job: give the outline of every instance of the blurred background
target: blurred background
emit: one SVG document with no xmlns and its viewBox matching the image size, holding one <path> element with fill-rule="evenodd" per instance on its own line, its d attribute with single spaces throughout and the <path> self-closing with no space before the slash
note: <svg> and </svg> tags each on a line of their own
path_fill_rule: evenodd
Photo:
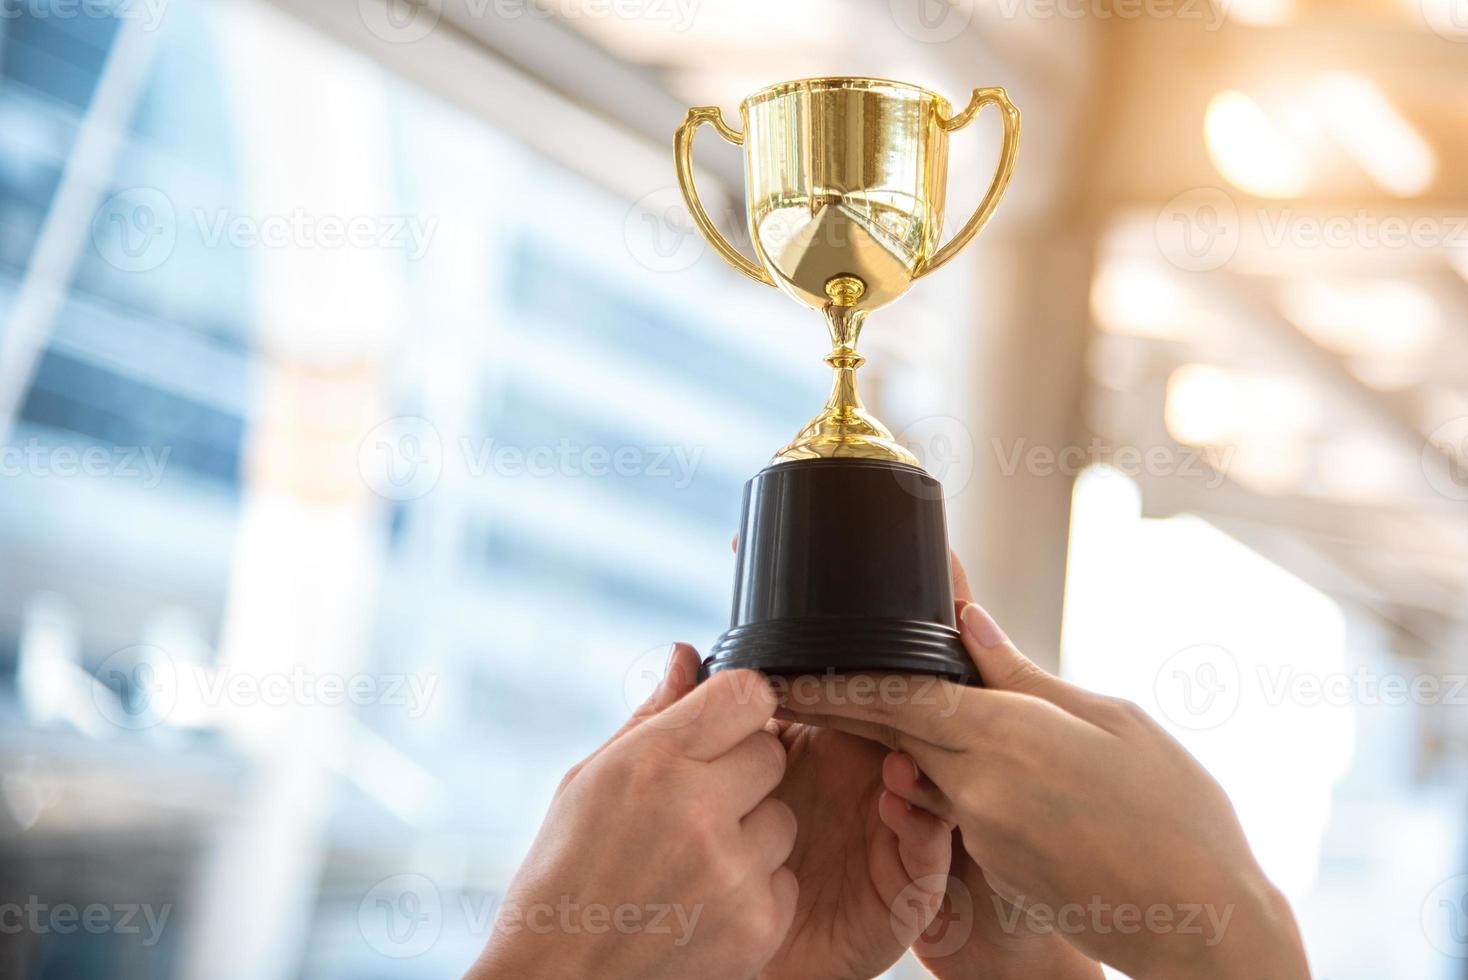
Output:
<svg viewBox="0 0 1468 980">
<path fill-rule="evenodd" d="M 1189 745 L 1230 791 L 1262 862 L 1297 906 L 1317 977 L 1468 977 L 1468 168 L 1468 7 L 1458 0 L 373 0 L 0 0 L 0 976 L 36 978 L 398 978 L 458 975 L 473 958 L 561 773 L 612 730 L 659 676 L 671 639 L 707 646 L 726 624 L 740 487 L 821 403 L 828 380 L 820 319 L 726 267 L 695 232 L 674 187 L 669 138 L 688 104 L 737 105 L 763 84 L 810 75 L 878 74 L 931 86 L 961 105 L 972 86 L 1005 85 L 1025 115 L 1018 173 L 992 224 L 949 268 L 873 319 L 864 339 L 866 399 L 946 485 L 953 541 L 983 601 L 1032 657 L 1086 685 L 1138 701 Z M 952 139 L 948 227 L 956 229 L 990 181 L 999 125 L 987 116 Z M 745 245 L 740 154 L 703 131 L 700 189 L 731 237 Z"/>
</svg>

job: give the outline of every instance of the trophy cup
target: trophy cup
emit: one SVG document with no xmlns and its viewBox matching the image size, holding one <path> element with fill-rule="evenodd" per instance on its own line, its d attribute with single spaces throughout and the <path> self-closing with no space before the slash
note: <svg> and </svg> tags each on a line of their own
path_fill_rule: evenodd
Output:
<svg viewBox="0 0 1468 980">
<path fill-rule="evenodd" d="M 777 84 L 758 91 L 742 102 L 743 133 L 730 129 L 717 107 L 692 107 L 674 135 L 675 160 L 681 191 L 692 217 L 714 250 L 742 273 L 824 313 L 833 346 L 824 361 L 834 369 L 833 389 L 824 408 L 745 487 L 737 553 L 732 622 L 703 663 L 703 676 L 722 669 L 750 668 L 777 675 L 869 671 L 935 674 L 968 684 L 979 680 L 956 629 L 943 498 L 939 485 L 859 400 L 857 338 L 868 314 L 900 297 L 916 280 L 944 265 L 975 236 L 991 215 L 1012 174 L 1021 117 L 1001 87 L 975 89 L 967 106 L 955 115 L 944 98 L 918 86 L 875 78 L 826 77 Z M 940 247 L 949 136 L 991 103 L 1002 113 L 1004 134 L 996 174 L 976 211 L 950 241 Z M 744 146 L 749 232 L 758 262 L 745 256 L 720 234 L 698 198 L 692 174 L 692 139 L 702 123 L 710 123 L 727 142 Z"/>
</svg>

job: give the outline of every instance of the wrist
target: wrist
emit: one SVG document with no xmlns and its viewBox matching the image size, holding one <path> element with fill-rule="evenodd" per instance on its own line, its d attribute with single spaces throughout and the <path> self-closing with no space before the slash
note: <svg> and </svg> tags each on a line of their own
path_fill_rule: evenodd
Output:
<svg viewBox="0 0 1468 980">
<path fill-rule="evenodd" d="M 1261 875 L 1244 883 L 1231 893 L 1234 897 L 1223 904 L 1205 907 L 1214 927 L 1203 935 L 1201 943 L 1192 944 L 1183 957 L 1138 974 L 1140 980 L 1309 980 L 1309 970 L 1297 924 L 1287 898 Z"/>
<path fill-rule="evenodd" d="M 502 933 L 497 924 L 484 950 L 463 980 L 499 980 L 511 976 L 519 980 L 559 980 L 566 977 L 591 975 L 583 958 L 577 955 L 576 943 L 543 943 L 536 935 Z"/>
<path fill-rule="evenodd" d="M 960 957 L 954 958 L 963 962 L 940 967 L 924 962 L 925 967 L 936 980 L 1031 980 L 1041 976 L 1047 980 L 1103 980 L 1102 965 L 1078 952 L 1059 958 L 1054 962 L 1033 962 L 1029 961 L 1001 962 L 982 960 L 967 961 Z"/>
<path fill-rule="evenodd" d="M 949 956 L 938 958 L 920 956 L 922 963 L 937 980 L 973 980 L 976 976 L 989 980 L 1032 980 L 1036 977 L 1043 977 L 1047 980 L 1102 980 L 1101 965 L 1072 946 L 1058 932 L 1042 935 L 1030 935 L 1017 942 L 993 943 L 977 936 L 973 937 L 961 948 Z"/>
<path fill-rule="evenodd" d="M 1300 934 L 1292 909 L 1283 894 L 1266 880 L 1255 891 L 1249 917 L 1240 923 L 1240 928 L 1221 943 L 1217 966 L 1212 975 L 1222 980 L 1309 980 L 1309 970 Z"/>
</svg>

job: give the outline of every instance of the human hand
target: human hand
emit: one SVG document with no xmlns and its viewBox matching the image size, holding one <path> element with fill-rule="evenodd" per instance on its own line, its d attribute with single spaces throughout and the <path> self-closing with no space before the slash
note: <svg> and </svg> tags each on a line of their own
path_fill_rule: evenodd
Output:
<svg viewBox="0 0 1468 980">
<path fill-rule="evenodd" d="M 911 946 L 939 908 L 950 860 L 951 828 L 932 815 L 914 809 L 882 787 L 881 766 L 887 750 L 871 741 L 842 732 L 793 723 L 777 723 L 788 759 L 785 779 L 774 794 L 794 811 L 800 829 L 788 864 L 799 882 L 799 897 L 792 926 L 783 944 L 761 973 L 764 978 L 799 978 L 805 980 L 872 977 L 888 969 Z"/>
<path fill-rule="evenodd" d="M 1030 980 L 1039 976 L 1049 980 L 1101 980 L 1101 965 L 1071 946 L 1056 929 L 1027 918 L 1021 910 L 1007 902 L 992 889 L 980 868 L 963 848 L 962 836 L 955 831 L 952 862 L 940 911 L 912 948 L 919 961 L 939 980 L 969 980 L 978 976 L 988 980 Z M 884 782 L 903 786 L 903 775 L 884 775 Z M 904 758 L 893 752 L 883 768 L 901 764 Z M 908 802 L 901 792 L 888 790 L 903 801 Z M 907 759 L 909 771 L 915 769 Z"/>
<path fill-rule="evenodd" d="M 769 796 L 785 774 L 785 748 L 767 727 L 776 703 L 768 681 L 753 671 L 724 671 L 695 689 L 699 660 L 690 646 L 676 646 L 661 686 L 610 740 L 565 776 L 529 854 L 510 885 L 486 949 L 467 977 L 566 978 L 740 978 L 754 976 L 779 947 L 789 929 L 798 896 L 795 876 L 784 864 L 795 842 L 796 824 L 789 806 Z"/>
<path fill-rule="evenodd" d="M 1024 917 L 992 890 L 979 867 L 963 848 L 961 837 L 955 832 L 941 909 L 912 947 L 920 962 L 939 980 L 967 980 L 976 976 L 992 980 L 1043 977 L 1047 980 L 1098 980 L 1102 975 L 1100 965 L 1071 946 L 1057 931 Z M 901 753 L 888 753 L 883 762 L 883 783 L 904 805 L 903 810 L 926 816 L 926 812 L 912 804 L 922 780 L 915 763 Z M 951 556 L 953 594 L 963 603 L 972 602 L 972 590 L 957 556 Z M 943 826 L 952 831 L 955 825 L 945 819 Z"/>
<path fill-rule="evenodd" d="M 893 794 L 959 827 L 963 848 L 1000 904 L 993 909 L 1023 908 L 1004 931 L 1047 924 L 1087 956 L 1107 962 L 1140 980 L 1177 977 L 1288 980 L 1309 977 L 1302 946 L 1289 906 L 1258 867 L 1223 790 L 1191 756 L 1135 705 L 1085 691 L 1051 676 L 1024 657 L 980 606 L 963 602 L 960 617 L 963 640 L 987 687 L 949 691 L 951 710 L 885 698 L 856 703 L 830 689 L 785 710 L 795 718 L 870 737 L 898 751 L 884 762 L 884 784 Z"/>
</svg>

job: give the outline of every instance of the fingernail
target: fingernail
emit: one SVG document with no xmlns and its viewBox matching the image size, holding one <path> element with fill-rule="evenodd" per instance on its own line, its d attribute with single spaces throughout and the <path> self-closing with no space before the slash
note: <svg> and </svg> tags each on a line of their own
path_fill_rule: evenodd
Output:
<svg viewBox="0 0 1468 980">
<path fill-rule="evenodd" d="M 982 647 L 994 647 L 1008 642 L 1008 637 L 989 614 L 980 606 L 974 603 L 968 603 L 961 614 L 961 625 L 964 632 Z"/>
<path fill-rule="evenodd" d="M 678 649 L 678 645 L 675 643 L 669 646 L 663 678 L 660 686 L 668 683 L 673 669 L 675 667 Z"/>
<path fill-rule="evenodd" d="M 921 774 L 916 762 L 912 757 L 904 757 L 910 769 L 912 778 L 915 783 L 919 781 L 921 777 Z"/>
</svg>

